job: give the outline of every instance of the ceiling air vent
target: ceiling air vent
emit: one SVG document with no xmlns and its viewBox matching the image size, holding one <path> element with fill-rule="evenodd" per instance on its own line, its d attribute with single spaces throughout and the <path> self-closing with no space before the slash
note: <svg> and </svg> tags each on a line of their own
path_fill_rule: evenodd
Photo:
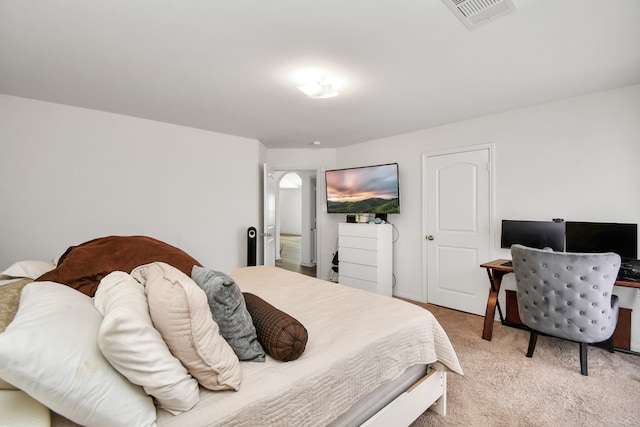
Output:
<svg viewBox="0 0 640 427">
<path fill-rule="evenodd" d="M 442 0 L 463 23 L 468 29 L 472 29 L 493 19 L 504 14 L 516 10 L 512 0 Z"/>
</svg>

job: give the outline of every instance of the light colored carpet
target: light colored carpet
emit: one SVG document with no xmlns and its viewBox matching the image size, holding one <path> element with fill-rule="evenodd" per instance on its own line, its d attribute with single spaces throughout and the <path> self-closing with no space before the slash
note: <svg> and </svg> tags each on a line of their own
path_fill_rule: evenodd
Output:
<svg viewBox="0 0 640 427">
<path fill-rule="evenodd" d="M 459 426 L 640 426 L 640 356 L 618 352 L 612 354 L 603 349 L 589 346 L 589 377 L 580 375 L 579 348 L 578 344 L 550 337 L 539 337 L 533 358 L 525 358 L 529 336 L 528 331 L 502 326 L 499 322 L 495 323 L 492 341 L 481 340 L 483 318 L 431 305 L 424 305 L 434 314 L 449 335 L 466 375 L 448 374 L 447 416 L 443 417 L 428 411 L 413 423 L 411 427 Z"/>
</svg>

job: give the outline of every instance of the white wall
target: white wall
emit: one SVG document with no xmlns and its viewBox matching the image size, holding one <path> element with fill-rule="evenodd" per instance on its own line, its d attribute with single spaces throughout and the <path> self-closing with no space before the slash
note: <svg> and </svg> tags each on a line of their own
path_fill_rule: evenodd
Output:
<svg viewBox="0 0 640 427">
<path fill-rule="evenodd" d="M 281 188 L 279 191 L 279 208 L 280 232 L 284 234 L 298 235 L 302 235 L 302 192 L 300 188 Z"/>
<path fill-rule="evenodd" d="M 640 223 L 640 85 L 555 102 L 355 145 L 337 150 L 337 167 L 344 167 L 393 162 L 399 162 L 401 213 L 389 217 L 399 230 L 399 238 L 394 247 L 394 265 L 397 284 L 393 294 L 417 300 L 421 300 L 423 283 L 422 272 L 423 255 L 422 217 L 421 154 L 450 148 L 494 143 L 496 148 L 494 233 L 495 239 L 492 258 L 509 257 L 508 252 L 499 248 L 499 225 L 502 218 L 544 220 L 558 217 L 574 220 Z M 323 240 L 331 240 L 331 236 L 323 236 Z"/>
<path fill-rule="evenodd" d="M 181 248 L 206 265 L 226 272 L 246 264 L 246 229 L 261 223 L 260 160 L 267 154 L 259 141 L 113 114 L 8 96 L 0 95 L 0 194 L 2 202 L 0 214 L 0 267 L 22 259 L 50 260 L 58 257 L 70 246 L 104 235 L 149 235 Z"/>
<path fill-rule="evenodd" d="M 207 265 L 226 270 L 246 263 L 246 227 L 262 228 L 262 191 L 260 165 L 264 160 L 279 170 L 318 170 L 317 188 L 319 244 L 318 263 L 319 277 L 327 278 L 337 238 L 337 223 L 344 221 L 343 216 L 326 214 L 324 169 L 398 162 L 400 169 L 401 214 L 389 217 L 400 232 L 394 247 L 395 295 L 420 300 L 422 293 L 422 154 L 448 148 L 494 143 L 496 148 L 496 197 L 494 221 L 497 241 L 501 218 L 546 219 L 559 216 L 570 220 L 640 222 L 640 84 L 392 137 L 338 149 L 267 149 L 258 141 L 129 117 L 0 95 L 0 195 L 2 199 L 0 214 L 0 266 L 21 259 L 49 259 L 59 256 L 67 247 L 104 234 L 148 234 L 180 247 Z M 495 241 L 492 257 L 508 256 Z"/>
</svg>

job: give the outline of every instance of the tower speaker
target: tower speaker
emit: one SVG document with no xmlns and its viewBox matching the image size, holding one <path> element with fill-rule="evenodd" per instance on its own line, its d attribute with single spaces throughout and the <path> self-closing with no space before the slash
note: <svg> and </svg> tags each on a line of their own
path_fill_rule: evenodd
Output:
<svg viewBox="0 0 640 427">
<path fill-rule="evenodd" d="M 256 266 L 256 261 L 257 239 L 257 232 L 255 227 L 249 227 L 247 231 L 247 266 Z"/>
</svg>

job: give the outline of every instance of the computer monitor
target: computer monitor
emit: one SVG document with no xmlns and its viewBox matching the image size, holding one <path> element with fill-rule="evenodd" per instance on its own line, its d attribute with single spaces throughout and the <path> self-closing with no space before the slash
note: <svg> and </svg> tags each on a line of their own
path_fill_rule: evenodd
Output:
<svg viewBox="0 0 640 427">
<path fill-rule="evenodd" d="M 549 247 L 556 251 L 564 251 L 565 226 L 565 222 L 543 221 L 502 220 L 501 248 L 509 248 L 514 244 L 520 244 L 529 247 L 541 249 Z"/>
<path fill-rule="evenodd" d="M 613 252 L 619 254 L 622 258 L 637 259 L 638 237 L 637 224 L 616 223 L 574 222 L 570 221 L 566 223 L 566 248 L 567 252 L 579 252 L 590 253 Z"/>
</svg>

